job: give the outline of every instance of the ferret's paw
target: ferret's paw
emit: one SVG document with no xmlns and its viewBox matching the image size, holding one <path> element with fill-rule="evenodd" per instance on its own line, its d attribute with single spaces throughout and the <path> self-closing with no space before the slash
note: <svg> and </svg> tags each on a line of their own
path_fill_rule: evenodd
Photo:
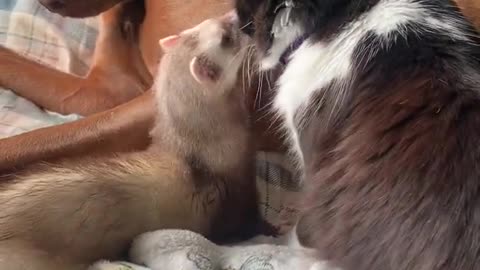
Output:
<svg viewBox="0 0 480 270">
<path fill-rule="evenodd" d="M 88 270 L 150 270 L 147 268 L 143 267 L 124 262 L 115 262 L 101 261 L 88 268 Z"/>
</svg>

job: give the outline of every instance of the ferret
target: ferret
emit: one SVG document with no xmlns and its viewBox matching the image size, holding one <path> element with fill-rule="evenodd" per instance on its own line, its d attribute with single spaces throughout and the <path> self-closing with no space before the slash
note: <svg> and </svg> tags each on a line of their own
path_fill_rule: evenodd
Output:
<svg viewBox="0 0 480 270">
<path fill-rule="evenodd" d="M 151 132 L 153 144 L 144 152 L 126 154 L 113 157 L 82 159 L 54 165 L 38 165 L 0 187 L 0 264 L 2 269 L 17 270 L 83 270 L 99 259 L 121 260 L 135 236 L 148 231 L 171 228 L 187 229 L 204 235 L 217 242 L 228 241 L 231 237 L 246 238 L 255 232 L 259 215 L 257 209 L 254 170 L 254 157 L 248 112 L 246 107 L 239 71 L 245 58 L 248 38 L 239 32 L 235 14 L 230 14 L 217 19 L 210 19 L 187 31 L 161 40 L 160 44 L 165 54 L 161 61 L 155 84 L 157 106 L 156 125 Z"/>
</svg>

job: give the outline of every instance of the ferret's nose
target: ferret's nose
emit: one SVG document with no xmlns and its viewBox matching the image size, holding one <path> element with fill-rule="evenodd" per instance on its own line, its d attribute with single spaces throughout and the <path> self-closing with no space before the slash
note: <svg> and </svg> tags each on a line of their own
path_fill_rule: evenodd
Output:
<svg viewBox="0 0 480 270">
<path fill-rule="evenodd" d="M 232 10 L 221 17 L 221 20 L 226 23 L 233 24 L 231 25 L 235 25 L 237 24 L 239 20 L 238 15 L 236 11 L 237 10 Z"/>
<path fill-rule="evenodd" d="M 225 48 L 235 46 L 238 42 L 239 41 L 238 36 L 239 28 L 238 30 L 239 24 L 239 19 L 236 11 L 232 10 L 221 17 L 219 21 L 221 22 L 220 26 L 222 29 L 222 37 L 221 46 Z"/>
</svg>

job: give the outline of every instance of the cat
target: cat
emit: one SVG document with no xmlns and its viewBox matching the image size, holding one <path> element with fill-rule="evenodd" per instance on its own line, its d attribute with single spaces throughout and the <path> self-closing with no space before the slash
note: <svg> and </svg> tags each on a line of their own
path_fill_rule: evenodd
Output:
<svg viewBox="0 0 480 270">
<path fill-rule="evenodd" d="M 283 120 L 299 170 L 303 175 L 304 191 L 298 203 L 302 213 L 295 230 L 301 245 L 317 249 L 318 256 L 345 270 L 455 270 L 480 269 L 480 81 L 480 45 L 478 33 L 453 2 L 448 0 L 237 0 L 236 5 L 243 31 L 254 37 L 262 70 L 281 67 L 283 71 L 277 83 L 274 106 Z"/>
</svg>

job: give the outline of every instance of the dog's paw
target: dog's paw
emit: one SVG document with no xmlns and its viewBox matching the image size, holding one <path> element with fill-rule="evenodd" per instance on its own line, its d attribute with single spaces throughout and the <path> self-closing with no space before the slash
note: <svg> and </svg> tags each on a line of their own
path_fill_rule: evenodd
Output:
<svg viewBox="0 0 480 270">
<path fill-rule="evenodd" d="M 147 268 L 143 267 L 124 262 L 115 262 L 101 261 L 91 266 L 88 270 L 150 270 Z"/>
</svg>

